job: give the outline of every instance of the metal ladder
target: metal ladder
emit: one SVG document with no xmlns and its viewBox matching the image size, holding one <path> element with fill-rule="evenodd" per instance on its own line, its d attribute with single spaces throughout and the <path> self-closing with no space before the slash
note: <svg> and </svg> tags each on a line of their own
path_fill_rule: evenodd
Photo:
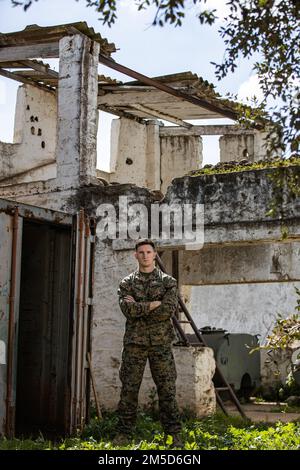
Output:
<svg viewBox="0 0 300 470">
<path fill-rule="evenodd" d="M 179 306 L 181 309 L 185 316 L 186 320 L 179 320 L 174 315 L 172 318 L 175 329 L 177 330 L 184 345 L 189 346 L 203 346 L 208 347 L 203 337 L 199 331 L 190 314 L 186 306 L 180 296 L 178 296 Z M 248 419 L 244 412 L 238 399 L 232 388 L 224 376 L 222 372 L 218 366 L 216 360 L 216 368 L 215 373 L 213 379 L 215 386 L 215 390 L 216 398 L 218 404 L 224 413 L 227 417 L 229 414 L 221 397 L 220 392 L 228 392 L 231 401 L 236 407 L 242 418 L 249 420 Z M 189 324 L 192 328 L 195 334 L 198 341 L 195 343 L 191 343 L 189 339 L 183 329 L 181 324 Z M 166 273 L 166 270 L 159 255 L 157 253 L 156 260 L 158 265 L 162 271 Z M 220 383 L 223 385 L 221 386 L 217 386 L 215 385 Z"/>
</svg>

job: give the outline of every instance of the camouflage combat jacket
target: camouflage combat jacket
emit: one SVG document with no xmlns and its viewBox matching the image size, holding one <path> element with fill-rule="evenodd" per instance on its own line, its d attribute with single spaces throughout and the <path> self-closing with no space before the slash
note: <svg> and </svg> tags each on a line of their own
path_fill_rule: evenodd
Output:
<svg viewBox="0 0 300 470">
<path fill-rule="evenodd" d="M 118 292 L 120 307 L 127 320 L 124 338 L 124 344 L 156 345 L 169 344 L 175 339 L 175 335 L 171 318 L 176 311 L 178 300 L 178 296 L 177 281 L 172 277 L 164 273 L 159 268 L 155 268 L 147 277 L 138 270 L 135 271 L 123 279 L 120 284 Z M 149 310 L 150 302 L 158 300 L 162 302 L 160 306 L 151 311 Z M 136 301 L 131 303 L 124 301 L 126 295 L 132 296 Z"/>
</svg>

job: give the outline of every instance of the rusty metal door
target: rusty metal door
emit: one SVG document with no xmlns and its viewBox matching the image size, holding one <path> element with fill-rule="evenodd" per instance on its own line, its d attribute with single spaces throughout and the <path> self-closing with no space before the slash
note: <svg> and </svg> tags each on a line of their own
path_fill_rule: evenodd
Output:
<svg viewBox="0 0 300 470">
<path fill-rule="evenodd" d="M 4 434 L 11 438 L 14 434 L 15 426 L 16 379 L 17 357 L 16 344 L 19 304 L 20 272 L 22 228 L 22 220 L 19 216 L 17 206 L 10 213 L 0 210 L 0 258 L 1 262 L 0 275 L 0 434 Z"/>
<path fill-rule="evenodd" d="M 18 335 L 19 323 L 22 245 L 23 234 L 24 228 L 28 220 L 57 226 L 61 225 L 72 228 L 71 247 L 71 284 L 69 288 L 70 298 L 69 308 L 65 308 L 58 314 L 67 315 L 70 321 L 70 331 L 65 344 L 68 351 L 68 364 L 65 372 L 68 384 L 65 390 L 64 429 L 65 433 L 72 433 L 78 429 L 82 429 L 87 419 L 90 379 L 86 352 L 90 352 L 90 332 L 92 309 L 92 292 L 94 237 L 91 233 L 90 224 L 91 222 L 82 209 L 76 216 L 17 203 L 0 199 L 0 351 L 0 434 L 4 434 L 10 437 L 15 434 L 16 421 L 15 416 L 17 391 L 18 387 L 17 380 Z"/>
<path fill-rule="evenodd" d="M 92 295 L 93 261 L 94 245 L 94 237 L 91 233 L 90 224 L 91 222 L 82 209 L 77 215 L 74 221 L 73 229 L 74 251 L 74 267 L 73 286 L 74 300 L 73 323 L 72 357 L 71 402 L 71 415 L 69 432 L 72 433 L 82 429 L 87 419 L 87 415 L 89 398 L 89 368 L 87 358 L 87 353 L 90 352 L 90 338 Z"/>
</svg>

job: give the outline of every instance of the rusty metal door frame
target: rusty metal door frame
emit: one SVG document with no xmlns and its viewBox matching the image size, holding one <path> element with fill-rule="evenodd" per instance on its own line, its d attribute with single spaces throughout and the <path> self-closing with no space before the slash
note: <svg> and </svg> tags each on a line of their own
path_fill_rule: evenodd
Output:
<svg viewBox="0 0 300 470">
<path fill-rule="evenodd" d="M 18 207 L 16 207 L 11 219 L 12 223 L 12 238 L 11 261 L 10 286 L 9 297 L 9 308 L 8 327 L 7 350 L 6 397 L 6 409 L 5 434 L 9 437 L 13 437 L 15 433 L 15 405 L 16 407 L 14 384 L 16 381 L 16 367 L 15 369 L 17 355 L 16 346 L 17 331 L 16 330 L 19 302 L 19 295 L 18 295 L 20 279 L 20 273 L 17 272 L 17 265 L 20 265 L 21 251 L 20 235 L 21 237 L 20 227 L 22 223 L 19 219 Z"/>
<path fill-rule="evenodd" d="M 6 386 L 4 391 L 5 403 L 3 404 L 5 417 L 4 416 L 3 431 L 7 437 L 14 437 L 15 431 L 16 387 L 17 365 L 18 326 L 19 306 L 19 300 L 22 247 L 22 231 L 24 219 L 50 224 L 66 226 L 72 227 L 73 216 L 69 214 L 38 207 L 3 199 L 0 199 L 0 213 L 3 213 L 10 217 L 11 231 L 11 239 L 10 244 L 11 248 L 9 280 L 8 307 L 8 330 L 7 337 L 3 339 L 7 345 L 7 352 L 6 369 L 4 372 L 6 376 Z M 66 412 L 65 427 L 68 432 L 69 412 Z M 69 346 L 69 355 L 73 354 Z"/>
<path fill-rule="evenodd" d="M 87 358 L 87 353 L 90 352 L 90 338 L 91 308 L 92 304 L 91 293 L 91 285 L 93 273 L 93 248 L 94 238 L 91 234 L 90 225 L 90 220 L 82 208 L 74 218 L 73 227 L 73 231 L 75 239 L 73 242 L 73 285 L 72 289 L 73 293 L 73 326 L 71 378 L 71 404 L 69 426 L 69 432 L 74 434 L 78 429 L 82 430 L 86 421 L 89 397 L 87 395 L 89 392 L 89 374 Z"/>
</svg>

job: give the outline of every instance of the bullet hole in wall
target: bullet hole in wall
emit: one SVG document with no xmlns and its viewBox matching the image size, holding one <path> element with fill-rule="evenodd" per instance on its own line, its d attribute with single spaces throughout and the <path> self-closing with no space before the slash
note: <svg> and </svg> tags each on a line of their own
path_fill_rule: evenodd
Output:
<svg viewBox="0 0 300 470">
<path fill-rule="evenodd" d="M 126 160 L 126 164 L 128 165 L 132 165 L 133 164 L 133 160 L 131 158 L 127 158 Z"/>
<path fill-rule="evenodd" d="M 41 146 L 44 150 L 45 146 L 45 142 L 43 140 L 41 143 Z"/>
<path fill-rule="evenodd" d="M 38 132 L 38 136 L 41 136 L 42 135 L 42 131 L 39 127 Z"/>
<path fill-rule="evenodd" d="M 35 129 L 33 125 L 31 128 L 31 134 L 34 135 L 35 133 Z"/>
<path fill-rule="evenodd" d="M 26 108 L 28 110 L 30 110 L 30 106 L 28 104 Z"/>
</svg>

